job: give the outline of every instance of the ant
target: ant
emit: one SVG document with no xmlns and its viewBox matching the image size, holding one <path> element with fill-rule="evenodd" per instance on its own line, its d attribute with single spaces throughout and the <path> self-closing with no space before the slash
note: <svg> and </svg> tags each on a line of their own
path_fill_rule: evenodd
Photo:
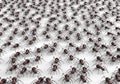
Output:
<svg viewBox="0 0 120 84">
<path fill-rule="evenodd" d="M 87 61 L 86 62 L 84 58 L 84 60 L 82 59 L 78 59 L 77 66 L 79 68 L 81 68 L 83 66 L 88 66 L 88 62 Z"/>
<path fill-rule="evenodd" d="M 48 43 L 47 45 L 46 43 L 43 48 L 46 49 L 49 47 Z"/>
<path fill-rule="evenodd" d="M 1 79 L 0 80 L 0 84 L 7 84 L 8 82 L 8 80 L 4 78 L 3 78 Z"/>
<path fill-rule="evenodd" d="M 106 48 L 104 49 L 108 49 L 108 46 L 104 45 L 103 43 L 101 46 L 102 49 Z"/>
<path fill-rule="evenodd" d="M 70 46 L 68 47 L 75 47 L 75 45 L 74 44 L 70 42 L 68 45 Z"/>
<path fill-rule="evenodd" d="M 35 42 L 32 40 L 31 40 L 27 43 L 30 45 L 31 45 Z"/>
<path fill-rule="evenodd" d="M 22 76 L 20 75 L 25 75 L 25 72 L 27 75 L 27 68 L 25 67 L 21 67 L 23 68 L 19 70 L 21 71 L 18 72 L 18 77 Z"/>
<path fill-rule="evenodd" d="M 15 65 L 13 65 L 6 71 L 9 72 L 7 71 L 11 72 L 16 71 L 18 67 L 18 66 L 14 64 Z"/>
<path fill-rule="evenodd" d="M 24 83 L 16 77 L 11 77 L 10 82 L 10 84 L 19 84 L 17 83 L 22 84 Z"/>
<path fill-rule="evenodd" d="M 90 70 L 86 67 L 82 67 L 80 73 L 81 74 L 86 75 L 86 76 L 90 74 L 89 72 Z"/>
<path fill-rule="evenodd" d="M 76 37 L 78 41 L 81 40 L 81 36 L 79 32 L 78 34 L 77 32 Z"/>
<path fill-rule="evenodd" d="M 17 60 L 15 57 L 11 57 L 9 61 L 8 62 L 13 65 L 14 64 L 18 61 Z"/>
<path fill-rule="evenodd" d="M 111 78 L 107 77 L 106 77 L 104 81 L 104 84 L 113 84 L 113 80 Z M 100 83 L 103 84 L 103 82 Z"/>
<path fill-rule="evenodd" d="M 22 65 L 25 65 L 23 66 L 30 64 L 31 61 L 29 59 L 25 59 L 22 63 Z"/>
<path fill-rule="evenodd" d="M 65 74 L 63 78 L 62 79 L 62 84 L 68 83 L 72 83 L 73 82 L 72 79 L 69 74 Z"/>
<path fill-rule="evenodd" d="M 112 56 L 112 53 L 108 51 L 106 51 L 106 55 L 108 56 Z"/>
<path fill-rule="evenodd" d="M 98 49 L 93 47 L 92 49 L 93 50 L 91 51 L 96 53 L 100 51 Z"/>
<path fill-rule="evenodd" d="M 53 63 L 50 69 L 50 74 L 51 74 L 54 73 L 52 74 L 59 72 L 59 69 L 61 69 L 58 65 L 54 64 Z"/>
<path fill-rule="evenodd" d="M 20 57 L 21 53 L 19 52 L 17 52 L 13 55 L 15 58 Z"/>
<path fill-rule="evenodd" d="M 4 53 L 3 52 L 3 49 L 1 47 L 0 49 L 0 54 Z"/>
<path fill-rule="evenodd" d="M 51 53 L 55 52 L 55 48 L 53 47 L 51 47 L 49 51 Z"/>
<path fill-rule="evenodd" d="M 110 62 L 115 63 L 117 61 L 117 57 L 113 56 L 110 58 Z"/>
<path fill-rule="evenodd" d="M 69 69 L 67 73 L 71 76 L 76 76 L 77 72 L 78 71 L 76 67 L 71 67 L 70 71 Z"/>
<path fill-rule="evenodd" d="M 40 69 L 38 69 L 38 65 L 37 67 L 32 67 L 30 73 L 32 73 L 34 75 L 40 75 Z"/>
<path fill-rule="evenodd" d="M 57 58 L 54 57 L 53 61 L 52 59 L 52 64 L 60 65 L 62 61 L 61 59 L 56 57 Z"/>
<path fill-rule="evenodd" d="M 118 73 L 115 74 L 115 79 L 113 79 L 117 82 L 120 82 L 120 74 Z"/>
<path fill-rule="evenodd" d="M 46 78 L 45 79 L 44 83 L 47 84 L 57 84 L 55 81 L 48 77 Z"/>
<path fill-rule="evenodd" d="M 64 49 L 63 52 L 63 54 L 68 54 L 69 53 L 68 49 Z"/>
<path fill-rule="evenodd" d="M 104 60 L 101 56 L 97 56 L 95 60 L 96 62 L 100 62 L 100 63 L 104 62 Z"/>
<path fill-rule="evenodd" d="M 108 71 L 105 67 L 100 64 L 96 64 L 95 69 L 97 69 L 103 71 L 107 71 L 108 73 Z"/>
<path fill-rule="evenodd" d="M 79 75 L 79 78 L 77 78 L 78 81 L 84 83 L 89 83 L 90 81 L 90 80 L 87 76 L 83 75 Z"/>
<path fill-rule="evenodd" d="M 26 55 L 30 54 L 32 52 L 28 49 L 26 49 L 24 53 Z"/>
<path fill-rule="evenodd" d="M 36 80 L 34 80 L 32 84 L 43 84 L 44 82 L 44 77 L 40 77 Z"/>
<path fill-rule="evenodd" d="M 53 47 L 57 47 L 58 45 L 55 41 L 53 44 Z"/>
<path fill-rule="evenodd" d="M 13 48 L 18 48 L 20 46 L 17 42 L 14 46 L 13 44 Z"/>
<path fill-rule="evenodd" d="M 35 59 L 33 59 L 33 64 L 34 62 L 37 63 L 41 62 L 43 58 L 40 57 L 42 56 L 35 56 Z"/>
<path fill-rule="evenodd" d="M 76 58 L 76 57 L 72 55 L 69 55 L 67 61 L 71 62 L 77 59 Z"/>
</svg>

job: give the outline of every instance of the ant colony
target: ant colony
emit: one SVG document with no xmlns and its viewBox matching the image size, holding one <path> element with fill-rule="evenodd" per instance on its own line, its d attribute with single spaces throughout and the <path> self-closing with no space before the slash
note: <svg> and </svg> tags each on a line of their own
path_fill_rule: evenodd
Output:
<svg viewBox="0 0 120 84">
<path fill-rule="evenodd" d="M 0 68 L 0 84 L 120 84 L 120 0 L 0 0 Z"/>
</svg>

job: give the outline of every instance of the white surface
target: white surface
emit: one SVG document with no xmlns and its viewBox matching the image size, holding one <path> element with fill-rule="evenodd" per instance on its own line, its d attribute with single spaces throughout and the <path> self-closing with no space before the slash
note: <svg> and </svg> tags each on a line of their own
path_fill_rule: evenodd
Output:
<svg viewBox="0 0 120 84">
<path fill-rule="evenodd" d="M 45 26 L 49 18 L 42 18 L 42 20 L 40 22 L 40 27 L 37 32 L 39 34 L 37 35 L 39 40 L 32 46 L 27 46 L 27 43 L 22 40 L 23 39 L 22 36 L 18 35 L 19 36 L 15 36 L 13 43 L 15 43 L 19 42 L 19 44 L 21 44 L 20 48 L 15 50 L 11 48 L 11 46 L 4 50 L 6 51 L 1 55 L 1 57 L 3 60 L 0 65 L 0 77 L 4 78 L 5 77 L 15 76 L 17 75 L 13 73 L 11 74 L 7 74 L 5 73 L 8 67 L 9 67 L 9 62 L 8 64 L 9 57 L 10 57 L 17 51 L 24 51 L 24 49 L 29 49 L 34 52 L 36 48 L 36 47 L 40 47 L 47 43 L 48 44 L 50 44 L 54 42 L 57 42 L 59 45 L 56 52 L 52 54 L 48 54 L 50 53 L 46 51 L 48 50 L 43 51 L 42 54 L 40 54 L 44 60 L 39 64 L 35 64 L 34 66 L 39 66 L 40 70 L 42 70 L 41 75 L 39 76 L 44 77 L 42 76 L 50 77 L 54 80 L 59 84 L 61 84 L 61 83 L 60 79 L 62 78 L 66 71 L 70 69 L 71 66 L 76 66 L 75 62 L 68 62 L 67 60 L 67 56 L 63 55 L 62 52 L 63 52 L 62 49 L 67 48 L 67 46 L 68 42 L 74 42 L 77 45 L 87 44 L 88 48 L 83 52 L 79 53 L 75 53 L 75 51 L 70 48 L 69 49 L 71 54 L 78 58 L 82 59 L 86 58 L 85 59 L 89 64 L 89 68 L 92 72 L 88 77 L 91 79 L 90 84 L 98 84 L 105 79 L 104 78 L 104 77 L 113 75 L 111 74 L 117 69 L 115 68 L 120 66 L 120 63 L 112 64 L 111 64 L 107 61 L 110 59 L 106 58 L 105 57 L 106 62 L 105 60 L 104 67 L 105 65 L 109 73 L 105 72 L 103 73 L 101 72 L 93 71 L 95 66 L 94 67 L 95 62 L 93 60 L 95 59 L 95 55 L 91 53 L 91 51 L 90 50 L 93 45 L 93 44 L 87 42 L 88 37 L 83 33 L 82 34 L 82 29 L 85 28 L 86 28 L 84 22 L 81 18 L 82 13 L 81 15 L 80 11 L 78 15 L 76 18 L 81 24 L 77 32 L 81 32 L 82 38 L 83 39 L 79 42 L 75 41 L 74 34 L 71 36 L 71 40 L 70 41 L 66 42 L 67 41 L 57 41 L 56 38 L 56 33 L 53 31 L 49 32 L 49 33 L 52 37 L 52 39 L 50 40 L 45 40 L 43 36 L 41 36 L 42 31 L 45 30 Z M 50 75 L 49 72 L 50 64 L 53 58 L 54 57 L 60 57 L 63 62 L 61 64 L 61 69 L 58 73 L 54 75 Z M 19 22 L 16 22 L 15 24 L 14 22 L 14 27 L 13 27 L 9 30 L 5 32 L 4 36 L 0 37 L 0 45 L 2 45 L 7 39 L 11 34 L 11 33 L 14 28 L 19 28 L 20 30 L 18 31 L 25 29 L 21 26 L 19 26 L 16 24 Z M 37 79 L 37 77 L 28 76 L 31 74 L 27 75 L 19 79 L 21 80 L 25 83 L 23 84 L 29 84 L 35 79 Z M 108 44 L 110 43 L 110 38 L 106 36 L 106 30 L 100 29 L 102 30 L 101 33 L 100 37 L 104 38 L 103 43 Z M 114 22 L 114 27 L 110 26 L 110 28 L 108 31 L 115 33 L 117 33 L 113 30 L 115 26 L 119 26 L 120 28 L 120 24 L 119 22 L 115 22 L 115 18 L 110 16 L 107 17 L 109 17 L 108 20 L 112 20 L 110 21 Z M 35 25 L 30 23 L 28 19 L 27 21 L 29 24 L 29 28 L 32 29 L 36 26 Z M 74 27 L 76 27 L 73 22 L 72 20 L 68 23 L 71 27 L 71 29 Z M 90 31 L 94 33 L 93 25 L 92 25 L 87 29 Z M 58 26 L 58 29 L 62 29 L 64 24 L 67 22 L 64 22 Z M 101 18 L 103 13 L 106 11 L 111 12 L 106 9 L 103 12 L 99 12 L 98 14 Z M 3 22 L 2 22 L 2 18 L 0 18 L 0 22 L 1 22 L 4 24 L 3 27 L 6 27 L 7 23 Z M 68 6 L 67 14 L 70 16 L 71 12 Z M 101 50 L 100 54 L 101 53 L 105 58 L 104 50 Z M 117 41 L 119 48 L 120 46 L 119 41 L 120 43 L 120 38 L 118 38 Z M 5 11 L 7 7 L 1 10 L 0 14 Z M 68 33 L 63 30 L 63 37 Z M 30 58 L 34 57 L 35 54 L 33 52 L 30 56 Z M 87 17 L 88 11 L 83 9 L 85 12 L 86 17 Z M 9 13 L 4 16 L 11 18 L 12 18 L 9 14 Z M 96 18 L 95 21 L 99 25 L 101 24 Z M 21 20 L 24 12 L 20 12 Z M 35 11 L 34 9 L 31 9 L 30 14 Z M 20 62 L 25 58 L 20 58 L 19 61 Z M 112 51 L 114 55 L 115 54 L 112 47 L 111 48 Z M 18 9 L 14 11 L 21 11 L 21 9 Z M 92 37 L 95 39 L 98 37 L 94 36 Z M 73 84 L 79 84 L 74 82 L 73 82 Z M 99 6 L 95 9 L 98 10 Z M 29 35 L 31 34 L 27 33 L 28 36 L 31 36 Z M 0 28 L 0 31 L 2 31 L 2 28 Z M 87 7 L 89 8 L 89 4 Z M 62 20 L 64 19 L 58 18 Z M 82 2 L 79 3 L 82 4 Z M 95 5 L 94 2 L 93 5 Z M 100 3 L 102 0 L 99 2 Z M 26 18 L 28 17 L 27 15 Z M 30 4 L 32 4 L 31 2 Z M 106 4 L 105 7 L 106 8 Z M 53 16 L 55 16 L 54 14 Z M 37 15 L 36 17 L 38 17 Z M 106 25 L 108 25 L 107 23 Z M 61 3 L 62 5 L 62 2 Z M 107 2 L 106 3 L 107 5 Z M 113 3 L 114 5 L 114 2 Z M 42 10 L 42 7 L 41 8 Z M 48 8 L 49 10 L 49 7 Z M 34 18 L 35 20 L 35 17 Z"/>
</svg>

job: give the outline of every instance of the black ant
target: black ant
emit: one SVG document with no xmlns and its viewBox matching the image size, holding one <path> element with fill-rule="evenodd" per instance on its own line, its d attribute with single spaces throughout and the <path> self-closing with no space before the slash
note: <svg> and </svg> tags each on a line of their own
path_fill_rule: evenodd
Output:
<svg viewBox="0 0 120 84">
<path fill-rule="evenodd" d="M 106 56 L 111 56 L 109 57 L 113 56 L 111 52 L 110 51 L 106 51 Z"/>
<path fill-rule="evenodd" d="M 19 83 L 23 84 L 23 82 L 16 77 L 11 77 L 10 82 L 9 80 L 10 84 L 15 84 Z"/>
<path fill-rule="evenodd" d="M 96 62 L 100 63 L 104 62 L 104 61 L 103 57 L 99 56 L 97 56 L 95 60 Z"/>
<path fill-rule="evenodd" d="M 86 67 L 82 67 L 80 71 L 80 74 L 86 75 L 86 76 L 90 74 L 89 72 L 91 71 Z"/>
<path fill-rule="evenodd" d="M 12 56 L 16 58 L 20 57 L 21 53 L 22 52 L 17 52 Z"/>
<path fill-rule="evenodd" d="M 75 56 L 71 55 L 69 55 L 67 61 L 70 62 L 75 61 L 77 58 Z"/>
<path fill-rule="evenodd" d="M 70 71 L 69 69 L 67 73 L 71 76 L 76 76 L 78 71 L 76 67 L 71 67 Z"/>
<path fill-rule="evenodd" d="M 111 79 L 113 78 L 106 77 L 104 80 L 104 84 L 113 84 L 115 82 Z M 103 82 L 100 83 L 103 84 Z"/>
<path fill-rule="evenodd" d="M 56 82 L 50 78 L 48 77 L 46 78 L 45 79 L 44 83 L 47 84 L 56 84 Z"/>
<path fill-rule="evenodd" d="M 61 59 L 56 57 L 57 58 L 54 57 L 53 61 L 52 59 L 52 64 L 60 65 L 62 61 Z"/>
<path fill-rule="evenodd" d="M 79 68 L 83 67 L 81 66 L 86 66 L 87 67 L 88 66 L 88 62 L 86 61 L 84 60 L 86 59 L 78 59 L 77 66 Z"/>
<path fill-rule="evenodd" d="M 103 66 L 100 64 L 96 64 L 95 69 L 97 69 L 103 71 L 107 71 L 108 73 L 108 71 L 105 66 Z"/>
<path fill-rule="evenodd" d="M 30 59 L 26 59 L 22 62 L 22 66 L 23 64 L 24 66 L 30 64 L 31 62 L 31 60 Z"/>
<path fill-rule="evenodd" d="M 115 79 L 114 79 L 116 83 L 119 82 L 120 82 L 120 74 L 118 73 L 115 74 Z"/>
<path fill-rule="evenodd" d="M 13 48 L 18 48 L 20 46 L 17 42 L 14 46 L 13 44 Z"/>
<path fill-rule="evenodd" d="M 75 47 L 75 44 L 74 44 L 70 42 L 68 45 L 70 46 L 68 47 Z"/>
<path fill-rule="evenodd" d="M 17 63 L 17 59 L 15 57 L 11 57 L 9 61 L 7 62 L 10 63 L 12 65 Z"/>
<path fill-rule="evenodd" d="M 24 53 L 26 55 L 30 54 L 32 52 L 28 49 L 26 49 Z"/>
<path fill-rule="evenodd" d="M 9 68 L 8 68 L 7 72 L 12 72 L 17 70 L 18 68 L 18 66 L 14 64 L 15 65 L 13 65 Z"/>
<path fill-rule="evenodd" d="M 7 84 L 8 82 L 8 80 L 4 78 L 3 78 L 1 79 L 0 80 L 0 84 Z"/>
<path fill-rule="evenodd" d="M 90 81 L 90 80 L 87 76 L 83 75 L 79 75 L 79 78 L 76 79 L 81 83 L 89 83 Z"/>
<path fill-rule="evenodd" d="M 69 83 L 73 83 L 73 81 L 70 75 L 69 74 L 65 74 L 63 78 L 62 79 L 62 84 Z"/>
<path fill-rule="evenodd" d="M 49 51 L 51 53 L 55 52 L 55 48 L 53 47 L 51 47 Z"/>
<path fill-rule="evenodd" d="M 22 76 L 23 74 L 23 76 L 28 73 L 26 72 L 28 71 L 26 67 L 22 67 L 18 73 L 18 77 Z"/>
<path fill-rule="evenodd" d="M 43 47 L 44 49 L 48 49 L 49 45 L 47 44 L 46 43 Z"/>
<path fill-rule="evenodd" d="M 61 69 L 58 65 L 54 64 L 52 64 L 52 66 L 50 68 L 50 74 L 54 74 L 60 71 L 59 69 Z"/>
<path fill-rule="evenodd" d="M 63 52 L 63 54 L 69 54 L 69 53 L 68 49 L 64 49 Z"/>
<path fill-rule="evenodd" d="M 37 67 L 32 67 L 30 71 L 30 73 L 34 75 L 38 75 L 39 76 L 41 72 L 41 71 L 42 70 L 38 69 L 38 65 Z"/>
<path fill-rule="evenodd" d="M 40 77 L 36 80 L 34 80 L 32 84 L 43 84 L 44 82 L 44 77 Z"/>
<path fill-rule="evenodd" d="M 39 55 L 35 56 L 35 58 L 33 59 L 33 63 L 36 62 L 34 63 L 38 63 L 42 61 L 44 59 L 40 56 Z"/>
</svg>

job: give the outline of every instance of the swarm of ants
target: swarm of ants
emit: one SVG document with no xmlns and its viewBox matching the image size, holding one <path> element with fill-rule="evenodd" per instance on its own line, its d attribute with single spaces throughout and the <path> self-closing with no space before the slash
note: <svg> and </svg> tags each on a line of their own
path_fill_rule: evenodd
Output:
<svg viewBox="0 0 120 84">
<path fill-rule="evenodd" d="M 119 45 L 120 39 L 120 24 L 119 26 L 120 20 L 120 0 L 1 0 L 0 3 L 0 66 L 3 68 L 0 68 L 0 84 L 21 84 L 26 83 L 27 80 L 23 82 L 22 78 L 33 78 L 38 77 L 31 83 L 34 84 L 82 84 L 87 83 L 94 84 L 98 83 L 99 80 L 100 84 L 119 84 L 120 82 L 120 43 Z M 104 80 L 102 75 L 108 74 L 109 72 L 112 76 L 104 76 Z M 101 77 L 97 79 L 92 77 L 98 76 L 99 74 Z M 10 75 L 10 77 L 6 78 L 3 76 L 7 76 Z M 97 71 L 98 73 L 94 73 Z"/>
</svg>

